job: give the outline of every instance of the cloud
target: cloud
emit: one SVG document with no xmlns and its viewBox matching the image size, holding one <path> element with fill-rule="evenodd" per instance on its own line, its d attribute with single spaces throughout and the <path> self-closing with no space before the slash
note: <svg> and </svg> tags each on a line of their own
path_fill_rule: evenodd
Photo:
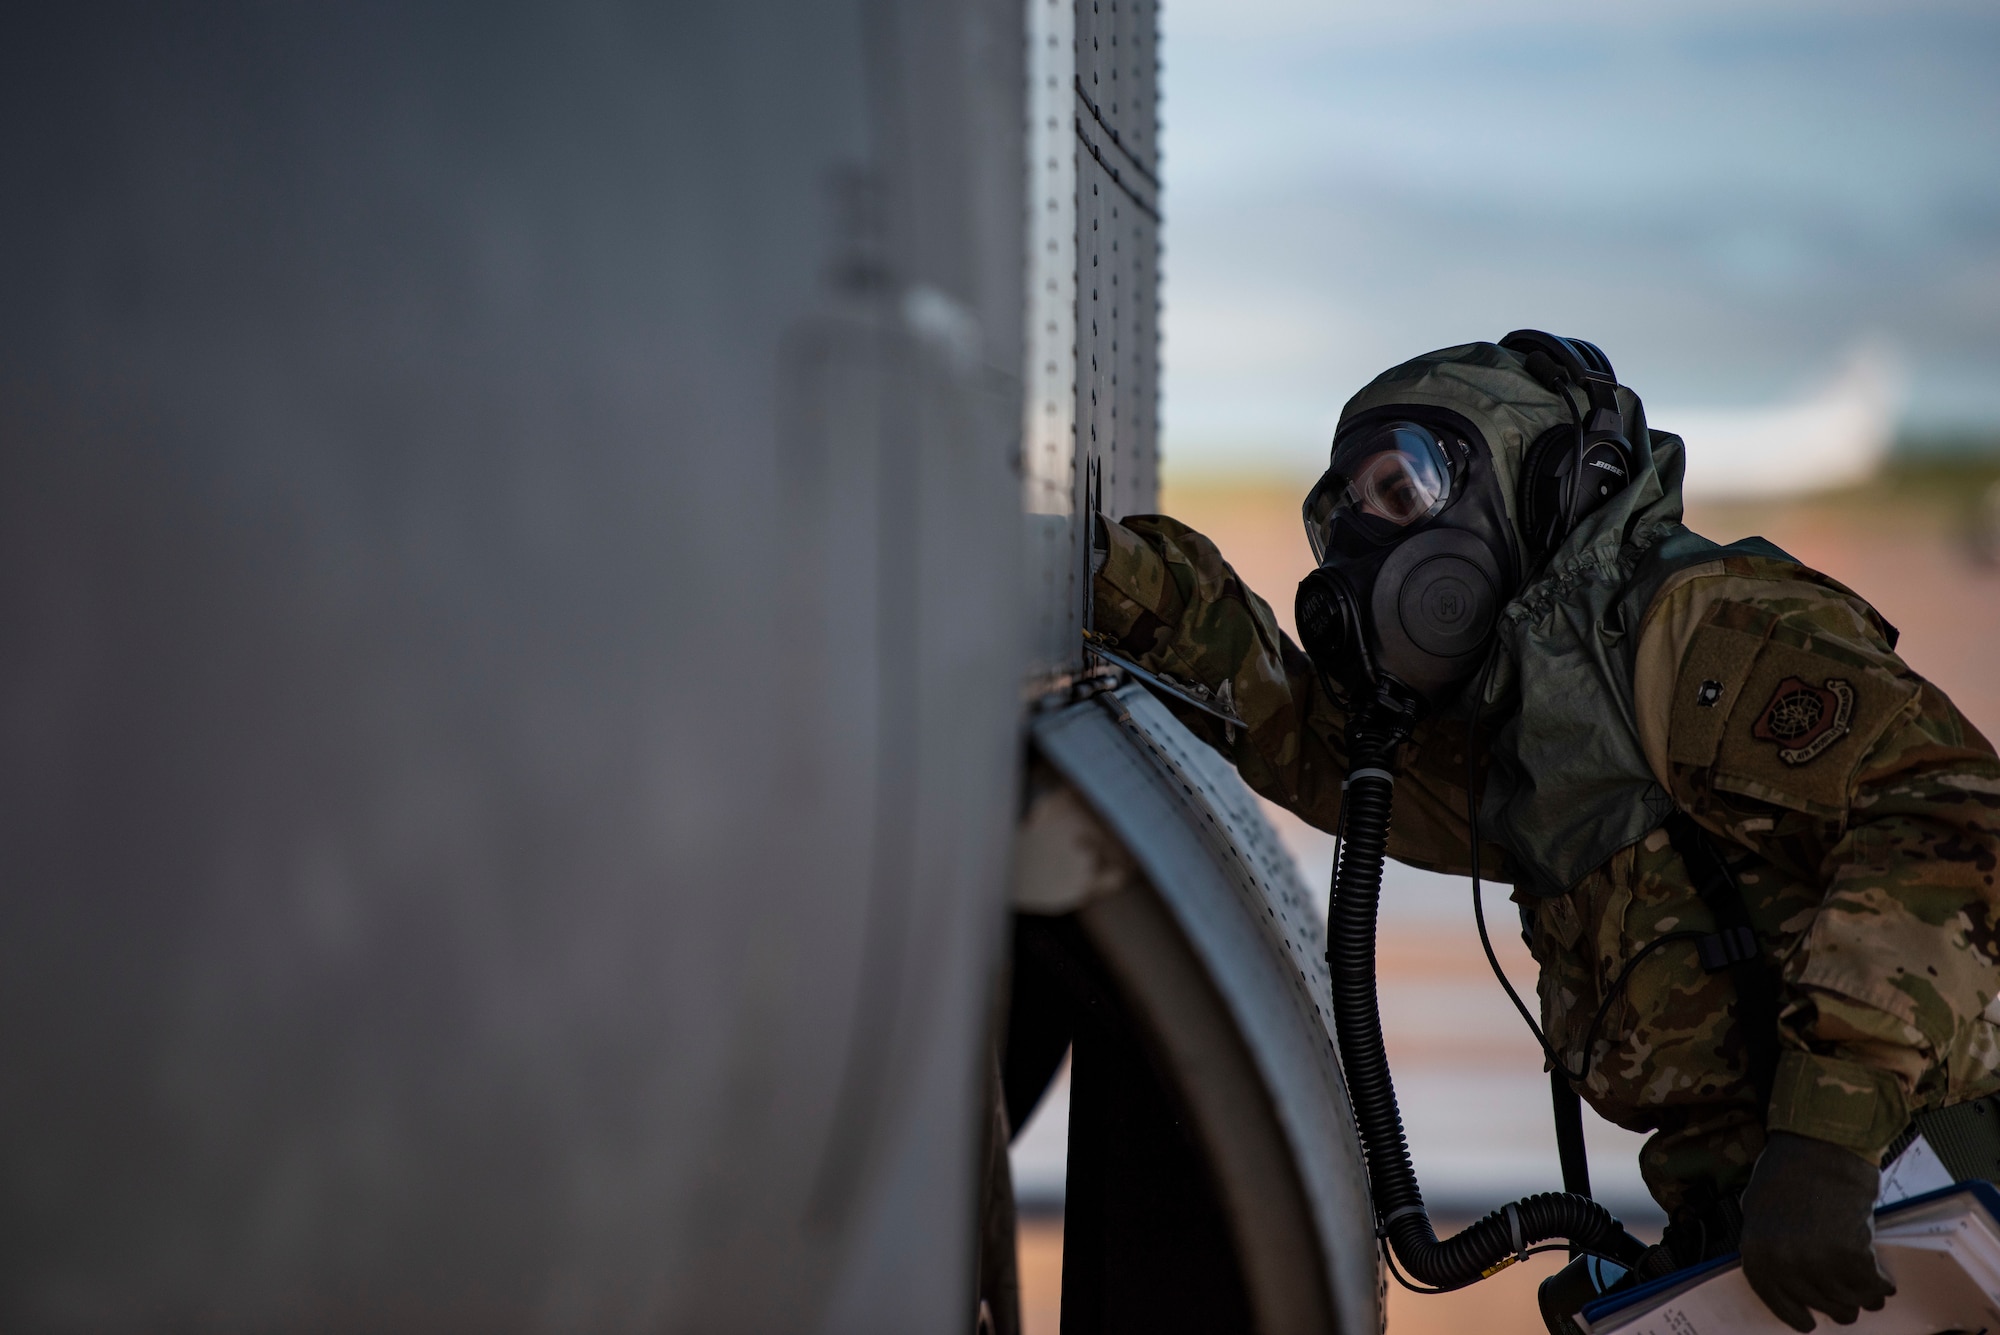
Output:
<svg viewBox="0 0 2000 1335">
<path fill-rule="evenodd" d="M 1908 418 L 2000 421 L 2000 86 L 2000 15 L 1974 6 L 1776 3 L 1615 6 L 1439 4 L 1380 8 L 1269 0 L 1229 6 L 1165 5 L 1166 438 L 1170 459 L 1260 452 L 1317 459 L 1338 404 L 1373 373 L 1420 351 L 1528 324 L 1594 338 L 1648 398 L 1720 408 L 1780 404 L 1833 374 L 1857 342 L 1878 340 L 1909 363 Z"/>
<path fill-rule="evenodd" d="M 1903 374 L 1895 359 L 1882 348 L 1859 348 L 1836 377 L 1793 402 L 1744 410 L 1649 408 L 1649 423 L 1684 437 L 1687 462 L 1685 493 L 1691 499 L 1766 497 L 1803 493 L 1860 482 L 1875 472 L 1890 448 L 1903 389 Z"/>
<path fill-rule="evenodd" d="M 1982 16 L 1989 9 L 1983 0 L 1630 0 L 1609 6 L 1600 0 L 1405 0 L 1392 6 L 1372 0 L 1173 0 L 1173 9 L 1164 11 L 1176 36 L 1207 41 L 1255 42 L 1320 37 L 1356 44 L 1518 31 L 1525 28 L 1568 27 L 1629 34 L 1725 19 L 1756 18 L 1802 23 L 1842 17 L 1883 17 L 1916 21 L 1955 16 Z"/>
</svg>

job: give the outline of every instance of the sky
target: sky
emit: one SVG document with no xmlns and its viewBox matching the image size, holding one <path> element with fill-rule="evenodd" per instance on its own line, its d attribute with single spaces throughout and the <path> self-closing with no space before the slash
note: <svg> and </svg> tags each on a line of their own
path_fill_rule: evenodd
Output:
<svg viewBox="0 0 2000 1335">
<path fill-rule="evenodd" d="M 1563 0 L 1421 0 L 1375 6 L 1310 0 L 1165 0 L 1161 7 L 1165 188 L 1163 452 L 1167 469 L 1318 469 L 1342 402 L 1380 369 L 1430 349 L 1534 326 L 1599 342 L 1661 427 L 1678 411 L 1709 423 L 1893 386 L 1891 415 L 1905 434 L 2000 433 L 2000 4 L 1762 0 L 1578 4 Z"/>
</svg>

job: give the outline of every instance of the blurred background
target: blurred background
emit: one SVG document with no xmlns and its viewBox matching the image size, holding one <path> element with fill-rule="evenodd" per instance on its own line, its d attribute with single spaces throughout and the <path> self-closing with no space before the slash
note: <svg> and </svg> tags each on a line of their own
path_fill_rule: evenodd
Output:
<svg viewBox="0 0 2000 1335">
<path fill-rule="evenodd" d="M 1532 326 L 1596 341 L 1647 404 L 1651 424 L 1688 440 L 1690 525 L 1719 541 L 1758 532 L 1868 597 L 1902 632 L 1901 652 L 1990 737 L 2000 735 L 2000 85 L 2000 13 L 1989 4 L 1689 0 L 1675 5 L 1453 0 L 1375 7 L 1310 0 L 1169 0 L 1161 6 L 1166 203 L 1162 507 L 1211 536 L 1289 629 L 1293 587 L 1310 565 L 1296 506 L 1321 467 L 1343 401 L 1381 369 L 1424 351 Z M 1394 867 L 1384 898 L 1382 998 L 1392 1060 L 1422 1182 L 1438 1214 L 1463 1218 L 1560 1181 L 1539 1054 L 1489 974 L 1472 927 L 1467 883 Z M 1060 1084 L 1015 1147 L 1029 1320 L 1053 1332 L 1066 1109 Z M 1537 1330 L 1531 1287 L 1550 1266 L 1528 1265 L 1462 1295 L 1427 1300 L 1392 1294 L 1392 1330 L 1466 1329 L 1476 1303 L 1480 1328 Z M 1597 1192 L 1643 1229 L 1658 1225 L 1633 1163 L 1640 1138 L 1586 1116 Z M 1501 890 L 1487 893 L 1497 946 L 1524 995 L 1534 975 Z M 1332 840 L 1273 810 L 1311 885 L 1327 882 Z"/>
<path fill-rule="evenodd" d="M 1661 419 L 1724 430 L 1731 446 L 1753 439 L 1746 427 L 1835 432 L 1845 453 L 1864 426 L 1929 439 L 1993 436 L 2000 408 L 2000 81 L 1992 77 L 2000 24 L 1992 5 L 1770 0 L 1592 5 L 1563 0 L 1363 6 L 1300 0 L 1185 0 L 1164 6 L 1164 149 L 1170 156 L 1165 458 L 1176 469 L 1314 470 L 1343 399 L 1375 372 L 1416 352 L 1529 326 L 1576 332 L 1601 344 Z M 1697 482 L 1720 484 L 1739 469 L 1719 440 L 1711 451 L 1692 440 Z"/>
</svg>

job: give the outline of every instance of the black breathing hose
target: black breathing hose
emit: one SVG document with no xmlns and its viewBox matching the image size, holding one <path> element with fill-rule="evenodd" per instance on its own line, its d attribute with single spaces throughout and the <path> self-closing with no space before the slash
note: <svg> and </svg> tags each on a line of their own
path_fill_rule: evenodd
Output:
<svg viewBox="0 0 2000 1335">
<path fill-rule="evenodd" d="M 1441 1291 L 1463 1287 L 1491 1274 L 1546 1240 L 1565 1239 L 1574 1248 L 1630 1267 L 1643 1248 L 1603 1206 L 1585 1196 L 1556 1192 L 1537 1194 L 1502 1207 L 1448 1239 L 1439 1240 L 1427 1214 L 1412 1164 L 1384 1048 L 1375 983 L 1376 935 L 1380 890 L 1393 802 L 1395 757 L 1415 718 L 1414 704 L 1386 690 L 1372 706 L 1350 716 L 1347 735 L 1350 765 L 1342 816 L 1342 836 L 1333 880 L 1328 933 L 1332 996 L 1341 1063 L 1363 1143 L 1379 1233 L 1389 1240 L 1395 1256 L 1414 1278 Z"/>
</svg>

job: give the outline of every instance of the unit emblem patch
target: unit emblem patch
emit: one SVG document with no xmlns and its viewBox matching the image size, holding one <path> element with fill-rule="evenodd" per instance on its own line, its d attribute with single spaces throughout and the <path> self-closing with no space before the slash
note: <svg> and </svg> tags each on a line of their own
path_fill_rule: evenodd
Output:
<svg viewBox="0 0 2000 1335">
<path fill-rule="evenodd" d="M 1751 730 L 1757 739 L 1777 743 L 1779 759 L 1792 766 L 1803 765 L 1815 758 L 1849 732 L 1855 694 L 1848 680 L 1830 677 L 1821 688 L 1796 677 L 1788 677 L 1781 681 Z"/>
</svg>

